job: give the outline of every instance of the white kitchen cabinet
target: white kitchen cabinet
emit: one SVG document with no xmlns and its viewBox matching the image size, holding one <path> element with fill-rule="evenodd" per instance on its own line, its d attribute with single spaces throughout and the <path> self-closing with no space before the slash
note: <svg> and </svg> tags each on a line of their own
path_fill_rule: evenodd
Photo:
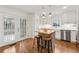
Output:
<svg viewBox="0 0 79 59">
<path fill-rule="evenodd" d="M 59 40 L 60 40 L 61 36 L 60 35 L 60 31 L 56 31 L 58 32 L 55 32 L 55 38 Z"/>
<path fill-rule="evenodd" d="M 71 31 L 71 42 L 76 42 L 76 35 L 77 35 L 76 31 Z"/>
<path fill-rule="evenodd" d="M 71 31 L 71 40 L 69 41 L 73 42 L 76 42 L 76 31 Z M 58 31 L 55 33 L 55 37 L 57 40 L 61 40 L 61 35 L 60 31 Z M 66 35 L 64 31 L 64 40 L 66 40 Z"/>
</svg>

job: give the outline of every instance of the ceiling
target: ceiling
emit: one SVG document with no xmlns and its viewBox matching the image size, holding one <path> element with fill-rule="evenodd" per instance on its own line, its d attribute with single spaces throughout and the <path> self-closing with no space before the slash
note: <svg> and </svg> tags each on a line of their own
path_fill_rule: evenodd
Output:
<svg viewBox="0 0 79 59">
<path fill-rule="evenodd" d="M 70 10 L 71 11 L 72 10 L 73 11 L 77 8 L 79 8 L 79 6 L 75 5 L 65 5 L 67 6 L 61 5 L 50 5 L 52 6 L 48 5 L 5 5 L 4 7 L 12 8 L 23 11 L 23 12 L 36 13 L 40 13 L 44 11 L 47 12 L 52 11 L 50 12 L 55 12 L 59 13 L 57 12 L 69 11 Z M 63 7 L 67 7 L 68 8 L 63 8 Z"/>
</svg>

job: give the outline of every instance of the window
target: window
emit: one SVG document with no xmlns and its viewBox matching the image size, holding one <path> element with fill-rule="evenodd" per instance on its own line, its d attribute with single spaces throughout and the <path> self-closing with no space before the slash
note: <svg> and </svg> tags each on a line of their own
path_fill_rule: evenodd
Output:
<svg viewBox="0 0 79 59">
<path fill-rule="evenodd" d="M 53 26 L 60 26 L 60 17 L 55 15 L 56 16 L 53 16 L 52 20 L 53 18 Z"/>
</svg>

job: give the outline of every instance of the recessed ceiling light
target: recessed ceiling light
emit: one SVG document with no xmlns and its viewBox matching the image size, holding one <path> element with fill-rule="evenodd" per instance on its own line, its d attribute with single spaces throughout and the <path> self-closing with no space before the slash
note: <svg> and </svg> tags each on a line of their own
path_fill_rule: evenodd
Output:
<svg viewBox="0 0 79 59">
<path fill-rule="evenodd" d="M 62 9 L 66 9 L 68 7 L 65 6 L 63 7 L 62 8 Z"/>
</svg>

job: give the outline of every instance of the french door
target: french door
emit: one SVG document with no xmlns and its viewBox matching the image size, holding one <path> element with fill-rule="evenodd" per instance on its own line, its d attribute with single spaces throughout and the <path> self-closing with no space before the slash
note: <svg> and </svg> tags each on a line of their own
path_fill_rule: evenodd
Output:
<svg viewBox="0 0 79 59">
<path fill-rule="evenodd" d="M 26 36 L 26 19 L 22 19 L 21 17 L 20 22 L 20 36 L 21 38 Z"/>
<path fill-rule="evenodd" d="M 10 16 L 4 16 L 3 19 L 3 31 L 4 29 L 3 34 L 3 40 L 1 41 L 5 42 L 3 41 L 8 42 L 14 40 L 15 40 L 15 18 Z"/>
</svg>

